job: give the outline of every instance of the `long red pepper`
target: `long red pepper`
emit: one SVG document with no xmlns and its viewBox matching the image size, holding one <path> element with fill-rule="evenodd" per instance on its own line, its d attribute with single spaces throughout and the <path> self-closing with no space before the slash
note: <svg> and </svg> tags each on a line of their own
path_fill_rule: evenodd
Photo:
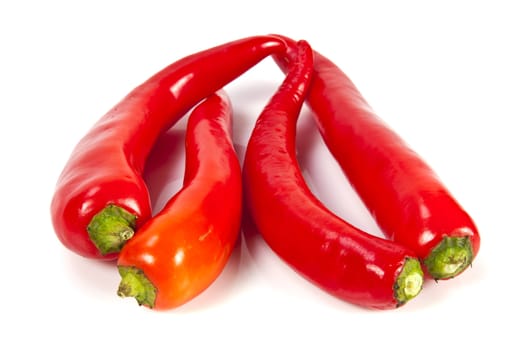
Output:
<svg viewBox="0 0 525 350">
<path fill-rule="evenodd" d="M 59 178 L 51 205 L 52 222 L 57 236 L 66 247 L 82 256 L 97 259 L 115 259 L 124 242 L 132 236 L 136 228 L 141 226 L 151 215 L 150 200 L 146 186 L 141 176 L 147 157 L 159 134 L 171 126 L 199 101 L 213 93 L 246 71 L 268 55 L 282 53 L 285 49 L 284 43 L 279 39 L 267 36 L 258 36 L 238 40 L 205 50 L 183 58 L 168 66 L 134 89 L 95 124 L 74 149 Z"/>
<path fill-rule="evenodd" d="M 447 279 L 458 275 L 471 264 L 479 249 L 480 239 L 478 231 L 472 219 L 451 194 L 430 166 L 391 129 L 375 113 L 346 74 L 332 62 L 318 52 L 314 52 L 314 71 L 307 101 L 312 110 L 326 145 L 386 235 L 415 251 L 423 262 L 427 272 L 433 279 Z M 274 57 L 285 73 L 293 69 L 283 55 Z M 293 40 L 278 35 L 293 48 Z M 293 60 L 294 54 L 291 50 L 288 58 Z"/>
<path fill-rule="evenodd" d="M 122 279 L 117 293 L 123 297 L 134 297 L 139 304 L 159 310 L 174 308 L 183 304 L 194 298 L 212 284 L 222 271 L 232 252 L 240 230 L 242 206 L 242 183 L 240 166 L 232 142 L 232 112 L 230 103 L 225 93 L 219 92 L 206 99 L 193 110 L 188 120 L 186 135 L 186 164 L 183 188 L 171 198 L 162 210 L 137 231 L 137 234 L 126 243 L 120 253 L 117 264 Z"/>
<path fill-rule="evenodd" d="M 370 235 L 345 222 L 327 209 L 309 190 L 300 171 L 296 156 L 296 124 L 312 74 L 312 51 L 307 43 L 302 41 L 298 44 L 297 52 L 290 64 L 288 73 L 285 80 L 259 116 L 248 143 L 244 163 L 244 181 L 247 207 L 257 229 L 272 249 L 295 270 L 322 289 L 342 299 L 364 307 L 384 309 L 400 306 L 418 294 L 422 286 L 423 274 L 417 257 L 408 249 L 394 242 Z"/>
</svg>

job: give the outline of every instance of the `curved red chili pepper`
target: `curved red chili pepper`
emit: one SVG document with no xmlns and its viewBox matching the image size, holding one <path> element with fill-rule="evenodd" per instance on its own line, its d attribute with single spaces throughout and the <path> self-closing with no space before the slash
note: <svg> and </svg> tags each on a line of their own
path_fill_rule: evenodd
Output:
<svg viewBox="0 0 525 350">
<path fill-rule="evenodd" d="M 453 197 L 429 165 L 377 116 L 348 77 L 332 61 L 314 51 L 314 71 L 307 101 L 313 112 L 326 145 L 386 235 L 415 251 L 423 262 L 429 275 L 436 279 L 446 279 L 456 276 L 472 263 L 479 250 L 480 240 L 478 231 L 472 219 Z M 282 56 L 274 57 L 285 73 L 293 69 Z M 293 48 L 293 40 L 278 35 Z M 293 60 L 294 54 L 291 50 L 288 56 Z"/>
<path fill-rule="evenodd" d="M 59 178 L 51 205 L 52 222 L 58 238 L 69 249 L 85 257 L 97 259 L 115 259 L 123 243 L 132 236 L 135 228 L 141 226 L 151 215 L 150 200 L 146 186 L 141 176 L 146 159 L 159 134 L 172 125 L 199 101 L 221 88 L 269 55 L 284 52 L 285 46 L 282 40 L 267 36 L 257 36 L 230 42 L 186 57 L 170 65 L 153 76 L 132 91 L 96 123 L 93 127 L 80 141 L 72 153 Z"/>
<path fill-rule="evenodd" d="M 299 41 L 297 50 L 285 80 L 259 116 L 248 143 L 244 163 L 245 190 L 247 207 L 258 230 L 272 249 L 286 262 L 303 276 L 324 290 L 342 299 L 361 306 L 382 309 L 400 306 L 418 294 L 422 286 L 423 274 L 416 256 L 408 249 L 394 242 L 370 235 L 349 224 L 331 212 L 311 193 L 300 171 L 295 152 L 296 124 L 312 73 L 312 52 L 307 43 Z"/>
<path fill-rule="evenodd" d="M 186 164 L 183 188 L 169 201 L 161 211 L 138 230 L 136 235 L 125 244 L 120 253 L 117 263 L 122 279 L 117 293 L 124 297 L 135 297 L 139 304 L 159 310 L 172 308 L 182 305 L 204 291 L 219 275 L 228 261 L 236 242 L 240 228 L 242 207 L 242 182 L 240 166 L 231 139 L 232 110 L 228 99 L 224 93 L 220 92 L 205 100 L 192 111 L 188 120 L 186 136 Z"/>
</svg>

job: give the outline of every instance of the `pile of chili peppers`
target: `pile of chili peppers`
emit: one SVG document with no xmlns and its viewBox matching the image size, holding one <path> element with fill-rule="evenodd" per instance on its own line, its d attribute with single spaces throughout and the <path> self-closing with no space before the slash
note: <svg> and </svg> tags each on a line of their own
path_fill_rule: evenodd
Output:
<svg viewBox="0 0 525 350">
<path fill-rule="evenodd" d="M 211 285 L 223 270 L 239 237 L 243 215 L 247 216 L 272 250 L 295 271 L 329 294 L 365 308 L 388 309 L 399 307 L 419 294 L 426 279 L 447 279 L 457 276 L 470 266 L 479 249 L 480 239 L 475 224 L 423 159 L 377 116 L 348 77 L 331 60 L 313 50 L 305 40 L 296 41 L 279 34 L 244 38 L 207 49 L 181 59 L 166 67 L 135 88 L 98 121 L 78 143 L 60 175 L 51 204 L 51 215 L 56 235 L 67 248 L 88 259 L 115 260 L 121 279 L 117 295 L 135 298 L 140 305 L 159 310 L 172 309 L 193 299 Z M 386 236 L 371 235 L 334 214 L 310 191 L 301 173 L 296 156 L 296 124 L 304 104 L 309 106 L 326 145 Z M 284 80 L 258 117 L 248 143 L 242 169 L 232 141 L 233 109 L 223 87 L 270 55 L 286 75 Z M 185 174 L 182 188 L 153 217 L 148 189 L 143 179 L 145 164 L 157 139 L 189 112 L 185 140 Z"/>
</svg>

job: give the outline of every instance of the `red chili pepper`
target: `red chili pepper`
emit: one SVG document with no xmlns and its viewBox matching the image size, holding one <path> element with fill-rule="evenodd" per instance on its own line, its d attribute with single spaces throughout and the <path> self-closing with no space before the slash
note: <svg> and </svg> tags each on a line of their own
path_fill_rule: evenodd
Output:
<svg viewBox="0 0 525 350">
<path fill-rule="evenodd" d="M 314 52 L 314 71 L 307 101 L 313 112 L 326 145 L 386 235 L 416 252 L 423 262 L 429 275 L 435 279 L 447 279 L 458 275 L 471 264 L 479 249 L 480 239 L 477 228 L 469 215 L 457 202 L 428 164 L 376 115 L 352 82 L 335 64 L 318 52 Z M 285 73 L 294 68 L 281 56 L 274 57 Z M 292 48 L 294 43 L 291 39 L 279 36 Z M 288 54 L 293 61 L 294 54 L 291 50 Z"/>
<path fill-rule="evenodd" d="M 258 230 L 272 249 L 294 269 L 307 279 L 326 291 L 342 299 L 361 306 L 382 309 L 392 308 L 402 305 L 418 294 L 422 286 L 423 274 L 417 257 L 408 249 L 394 242 L 368 234 L 347 223 L 327 209 L 310 191 L 300 171 L 296 155 L 296 124 L 312 74 L 312 51 L 307 43 L 302 41 L 297 44 L 297 53 L 289 64 L 289 70 L 285 80 L 259 116 L 248 143 L 244 163 L 245 190 L 247 207 Z"/>
<path fill-rule="evenodd" d="M 186 57 L 168 66 L 137 87 L 98 121 L 90 131 L 78 143 L 58 180 L 56 190 L 51 205 L 52 222 L 58 238 L 69 249 L 85 257 L 104 260 L 115 259 L 124 242 L 132 236 L 136 228 L 141 226 L 151 215 L 151 207 L 148 192 L 141 175 L 148 155 L 158 136 L 172 125 L 197 103 L 224 86 L 270 54 L 284 52 L 285 46 L 282 40 L 267 36 L 257 36 L 230 42 Z"/>
<path fill-rule="evenodd" d="M 240 229 L 242 206 L 242 182 L 240 166 L 231 139 L 232 110 L 228 99 L 224 93 L 219 93 L 210 97 L 196 107 L 189 117 L 186 135 L 186 164 L 183 188 L 173 197 L 159 213 L 138 230 L 136 235 L 125 244 L 119 255 L 117 263 L 122 279 L 117 293 L 123 297 L 135 297 L 138 303 L 158 310 L 174 308 L 187 302 L 205 290 L 220 274 L 232 252 Z"/>
</svg>

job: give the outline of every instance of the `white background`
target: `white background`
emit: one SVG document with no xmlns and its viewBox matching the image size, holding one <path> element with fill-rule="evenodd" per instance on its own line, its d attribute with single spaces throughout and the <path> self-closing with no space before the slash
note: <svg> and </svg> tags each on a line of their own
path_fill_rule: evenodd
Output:
<svg viewBox="0 0 525 350">
<path fill-rule="evenodd" d="M 523 121 L 525 114 L 525 12 L 519 2 L 491 1 L 392 2 L 296 1 L 231 2 L 227 1 L 105 1 L 48 1 L 1 2 L 0 8 L 0 89 L 1 221 L 0 348 L 22 348 L 28 346 L 85 348 L 164 348 L 175 349 L 210 348 L 341 348 L 356 349 L 385 347 L 391 349 L 473 348 L 483 345 L 522 349 L 523 287 L 524 212 Z M 279 33 L 308 40 L 313 47 L 337 63 L 349 75 L 378 114 L 427 160 L 478 224 L 482 239 L 481 250 L 471 269 L 454 280 L 427 283 L 419 296 L 397 311 L 370 311 L 336 300 L 309 284 L 284 265 L 258 237 L 241 241 L 224 273 L 206 292 L 184 306 L 164 313 L 138 307 L 133 299 L 116 297 L 119 276 L 113 265 L 82 259 L 64 248 L 57 239 L 50 224 L 49 206 L 56 180 L 74 145 L 93 124 L 131 89 L 168 64 L 191 53 L 248 35 Z M 380 234 L 319 138 L 307 109 L 300 118 L 299 159 L 313 191 L 337 214 L 374 234 Z M 240 158 L 256 117 L 283 77 L 269 58 L 227 87 L 235 109 L 235 140 Z M 170 191 L 177 191 L 183 171 L 182 122 L 175 145 L 175 161 Z M 170 192 L 158 194 L 157 208 Z"/>
</svg>

